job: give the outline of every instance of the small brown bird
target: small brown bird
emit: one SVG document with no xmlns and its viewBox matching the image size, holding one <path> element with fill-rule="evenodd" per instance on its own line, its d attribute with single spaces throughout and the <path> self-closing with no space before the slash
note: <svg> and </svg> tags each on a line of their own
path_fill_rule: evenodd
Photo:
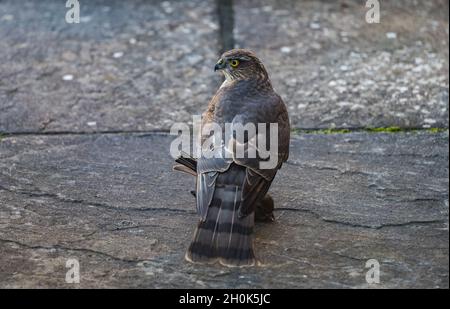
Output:
<svg viewBox="0 0 450 309">
<path fill-rule="evenodd" d="M 202 120 L 202 129 L 213 123 L 219 124 L 226 141 L 227 135 L 226 124 L 254 124 L 257 129 L 255 135 L 248 134 L 244 141 L 245 150 L 251 146 L 252 142 L 261 132 L 259 124 L 278 124 L 276 163 L 273 168 L 261 168 L 261 162 L 268 161 L 258 152 L 255 158 L 240 157 L 236 155 L 236 147 L 232 148 L 232 157 L 207 158 L 203 156 L 197 159 L 184 155 L 176 160 L 177 164 L 173 168 L 197 176 L 197 184 L 195 193 L 197 204 L 197 210 L 201 218 L 185 257 L 189 262 L 204 263 L 218 262 L 227 266 L 254 266 L 256 261 L 253 245 L 253 231 L 255 218 L 262 221 L 273 221 L 273 201 L 267 192 L 278 170 L 287 159 L 289 154 L 290 126 L 286 107 L 280 96 L 273 89 L 267 71 L 262 63 L 253 52 L 243 49 L 233 49 L 223 54 L 213 69 L 224 74 L 225 80 L 210 102 Z M 228 137 L 236 144 L 236 136 Z M 202 144 L 209 136 L 202 136 Z M 268 143 L 269 138 L 265 137 Z"/>
</svg>

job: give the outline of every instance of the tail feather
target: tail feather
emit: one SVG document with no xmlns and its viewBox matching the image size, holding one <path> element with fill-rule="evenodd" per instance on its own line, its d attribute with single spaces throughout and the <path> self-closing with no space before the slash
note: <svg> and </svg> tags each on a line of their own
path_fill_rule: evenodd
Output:
<svg viewBox="0 0 450 309">
<path fill-rule="evenodd" d="M 239 210 L 241 191 L 238 187 L 228 186 L 221 188 L 217 188 L 205 220 L 200 222 L 196 230 L 194 238 L 186 254 L 186 260 L 197 263 L 213 263 L 219 261 L 222 265 L 231 266 L 251 266 L 255 264 L 255 257 L 253 247 L 254 212 L 244 218 L 239 218 Z"/>
<path fill-rule="evenodd" d="M 178 163 L 182 166 L 184 166 L 187 168 L 196 175 L 197 167 L 197 162 L 194 158 L 181 156 L 174 161 Z M 174 166 L 176 167 L 178 166 Z M 174 168 L 176 169 L 178 168 Z M 180 170 L 179 168 L 178 170 Z"/>
</svg>

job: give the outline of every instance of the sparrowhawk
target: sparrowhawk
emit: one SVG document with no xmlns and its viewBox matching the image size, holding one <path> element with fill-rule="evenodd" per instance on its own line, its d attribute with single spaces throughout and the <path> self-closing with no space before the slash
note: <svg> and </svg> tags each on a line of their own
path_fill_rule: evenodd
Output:
<svg viewBox="0 0 450 309">
<path fill-rule="evenodd" d="M 189 247 L 185 257 L 189 262 L 206 263 L 218 262 L 227 266 L 248 266 L 255 265 L 256 260 L 253 247 L 253 231 L 255 219 L 269 220 L 273 218 L 273 200 L 267 193 L 277 171 L 289 156 L 290 126 L 286 107 L 280 96 L 274 91 L 265 67 L 252 51 L 242 49 L 234 49 L 223 53 L 213 70 L 224 73 L 225 80 L 210 102 L 202 118 L 202 129 L 214 123 L 219 125 L 227 141 L 225 124 L 254 124 L 257 129 L 255 136 L 247 135 L 243 142 L 246 150 L 250 145 L 254 137 L 260 134 L 258 124 L 267 124 L 274 123 L 278 125 L 278 148 L 275 167 L 262 169 L 260 163 L 265 160 L 258 154 L 255 158 L 239 157 L 235 155 L 236 147 L 231 147 L 232 157 L 218 157 L 208 158 L 201 156 L 197 159 L 185 155 L 177 159 L 174 169 L 187 172 L 198 177 L 195 193 L 198 213 L 200 218 L 193 240 Z M 236 136 L 228 136 L 230 141 L 236 142 Z M 201 140 L 203 144 L 208 136 L 203 136 Z M 220 147 L 231 149 L 222 143 Z"/>
</svg>

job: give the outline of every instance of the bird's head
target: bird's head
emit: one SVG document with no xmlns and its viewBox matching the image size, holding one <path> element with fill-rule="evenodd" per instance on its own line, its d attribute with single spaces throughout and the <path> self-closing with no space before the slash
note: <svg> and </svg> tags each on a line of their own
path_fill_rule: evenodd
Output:
<svg viewBox="0 0 450 309">
<path fill-rule="evenodd" d="M 253 52 L 245 49 L 232 49 L 222 54 L 219 60 L 214 67 L 214 71 L 220 71 L 223 73 L 227 80 L 246 80 L 255 78 L 260 79 L 267 79 L 268 75 L 262 63 L 256 56 Z"/>
</svg>

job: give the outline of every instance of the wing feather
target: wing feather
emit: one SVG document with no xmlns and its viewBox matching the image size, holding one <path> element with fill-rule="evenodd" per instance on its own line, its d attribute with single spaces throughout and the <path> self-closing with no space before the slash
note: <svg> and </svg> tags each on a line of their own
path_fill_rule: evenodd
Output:
<svg viewBox="0 0 450 309">
<path fill-rule="evenodd" d="M 197 199 L 197 211 L 203 222 L 205 219 L 207 214 L 208 208 L 211 204 L 212 199 L 214 195 L 215 189 L 216 180 L 219 174 L 217 171 L 214 172 L 199 173 L 197 177 L 197 191 L 196 195 Z"/>
</svg>

